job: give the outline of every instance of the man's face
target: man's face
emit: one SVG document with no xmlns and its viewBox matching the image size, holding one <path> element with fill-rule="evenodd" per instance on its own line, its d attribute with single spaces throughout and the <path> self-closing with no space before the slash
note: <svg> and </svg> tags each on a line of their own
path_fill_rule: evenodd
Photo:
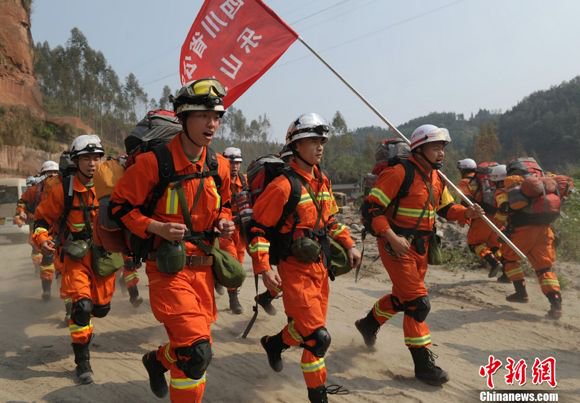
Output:
<svg viewBox="0 0 580 403">
<path fill-rule="evenodd" d="M 230 175 L 232 178 L 236 178 L 239 174 L 241 166 L 241 162 L 235 162 L 230 160 Z"/>
<path fill-rule="evenodd" d="M 87 177 L 92 178 L 97 169 L 101 162 L 102 158 L 102 154 L 84 154 L 78 157 L 78 167 L 79 171 Z"/>
<path fill-rule="evenodd" d="M 312 137 L 299 140 L 296 145 L 296 149 L 299 155 L 306 161 L 311 165 L 315 165 L 320 163 L 322 158 L 324 149 L 324 145 L 328 139 L 319 137 Z"/>
<path fill-rule="evenodd" d="M 221 119 L 221 114 L 215 111 L 193 111 L 188 113 L 186 120 L 186 126 L 189 135 L 195 144 L 202 146 L 206 146 L 210 145 L 213 137 L 219 128 Z"/>
<path fill-rule="evenodd" d="M 438 163 L 442 164 L 445 156 L 445 149 L 446 143 L 442 141 L 428 143 L 422 146 L 423 153 L 426 158 L 431 164 Z"/>
</svg>

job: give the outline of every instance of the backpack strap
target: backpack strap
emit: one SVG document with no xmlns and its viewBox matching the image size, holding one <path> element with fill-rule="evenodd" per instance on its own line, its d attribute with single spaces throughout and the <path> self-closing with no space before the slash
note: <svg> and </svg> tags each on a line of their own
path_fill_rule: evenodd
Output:
<svg viewBox="0 0 580 403">
<path fill-rule="evenodd" d="M 402 159 L 400 162 L 403 166 L 405 171 L 404 178 L 400 188 L 397 194 L 391 203 L 393 206 L 393 213 L 392 218 L 395 218 L 399 209 L 400 199 L 408 196 L 410 188 L 414 180 L 416 167 L 412 162 L 406 159 Z"/>
<path fill-rule="evenodd" d="M 218 191 L 221 189 L 222 181 L 221 177 L 219 175 L 218 168 L 219 166 L 217 157 L 215 152 L 211 147 L 206 147 L 206 159 L 205 163 L 209 169 L 210 176 L 212 176 Z"/>
<path fill-rule="evenodd" d="M 291 169 L 291 168 L 287 166 L 283 168 L 282 174 L 289 180 L 291 186 L 291 190 L 288 202 L 284 205 L 281 217 L 280 219 L 274 228 L 277 233 L 280 230 L 290 215 L 295 214 L 295 219 L 294 228 L 299 220 L 296 212 L 297 206 L 300 200 L 302 191 L 302 183 L 298 174 Z"/>
<path fill-rule="evenodd" d="M 244 175 L 240 174 L 237 176 L 239 177 L 242 184 L 242 189 L 246 191 L 248 191 L 249 190 L 248 183 Z"/>
</svg>

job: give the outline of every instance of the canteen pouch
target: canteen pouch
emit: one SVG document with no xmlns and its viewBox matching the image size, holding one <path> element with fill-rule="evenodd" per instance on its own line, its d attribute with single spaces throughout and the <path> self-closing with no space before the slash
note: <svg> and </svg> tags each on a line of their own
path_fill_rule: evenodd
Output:
<svg viewBox="0 0 580 403">
<path fill-rule="evenodd" d="M 113 253 L 107 252 L 103 247 L 94 246 L 92 249 L 92 267 L 94 272 L 101 277 L 105 277 L 110 275 L 114 273 L 118 270 L 124 265 L 124 261 L 123 257 L 121 253 Z"/>
<path fill-rule="evenodd" d="M 163 240 L 156 252 L 156 263 L 159 271 L 166 274 L 174 274 L 180 272 L 184 267 L 186 263 L 186 259 L 185 248 L 183 242 L 174 242 Z"/>
<path fill-rule="evenodd" d="M 321 251 L 322 247 L 320 243 L 315 240 L 308 237 L 300 237 L 292 242 L 291 247 L 291 253 L 295 258 L 301 262 L 306 263 L 314 263 L 320 260 Z"/>
</svg>

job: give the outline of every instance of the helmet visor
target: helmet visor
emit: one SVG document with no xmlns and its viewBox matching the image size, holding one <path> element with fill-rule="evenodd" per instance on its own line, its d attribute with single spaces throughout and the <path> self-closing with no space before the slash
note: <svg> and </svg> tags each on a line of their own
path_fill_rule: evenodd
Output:
<svg viewBox="0 0 580 403">
<path fill-rule="evenodd" d="M 204 78 L 205 79 L 200 79 L 193 82 L 183 88 L 183 93 L 179 94 L 178 93 L 178 97 L 182 95 L 195 96 L 206 96 L 223 97 L 226 95 L 226 91 L 222 84 L 216 79 Z"/>
</svg>

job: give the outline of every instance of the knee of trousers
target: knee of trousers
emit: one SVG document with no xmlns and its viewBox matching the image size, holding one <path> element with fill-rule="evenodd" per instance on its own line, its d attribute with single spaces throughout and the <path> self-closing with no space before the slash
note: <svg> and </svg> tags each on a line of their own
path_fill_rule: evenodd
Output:
<svg viewBox="0 0 580 403">
<path fill-rule="evenodd" d="M 175 351 L 177 358 L 176 366 L 190 379 L 199 379 L 203 376 L 211 361 L 213 355 L 212 353 L 211 346 L 208 340 L 200 340 L 187 347 L 179 347 L 175 349 Z"/>
<path fill-rule="evenodd" d="M 93 304 L 91 300 L 87 298 L 83 298 L 73 303 L 71 314 L 71 320 L 79 326 L 88 326 L 90 322 L 91 314 L 93 310 Z"/>
<path fill-rule="evenodd" d="M 313 332 L 309 335 L 303 338 L 304 341 L 314 340 L 314 346 L 304 343 L 300 346 L 310 351 L 314 355 L 319 358 L 324 357 L 331 343 L 331 337 L 328 331 L 325 327 L 320 327 Z"/>
<path fill-rule="evenodd" d="M 95 304 L 93 307 L 92 311 L 92 315 L 98 318 L 102 318 L 106 316 L 109 312 L 111 308 L 111 305 L 112 304 L 108 303 L 103 305 L 99 305 Z"/>
<path fill-rule="evenodd" d="M 429 314 L 431 308 L 430 301 L 428 296 L 423 296 L 413 300 L 405 303 L 405 315 L 411 316 L 413 318 L 418 322 L 424 322 Z"/>
</svg>

